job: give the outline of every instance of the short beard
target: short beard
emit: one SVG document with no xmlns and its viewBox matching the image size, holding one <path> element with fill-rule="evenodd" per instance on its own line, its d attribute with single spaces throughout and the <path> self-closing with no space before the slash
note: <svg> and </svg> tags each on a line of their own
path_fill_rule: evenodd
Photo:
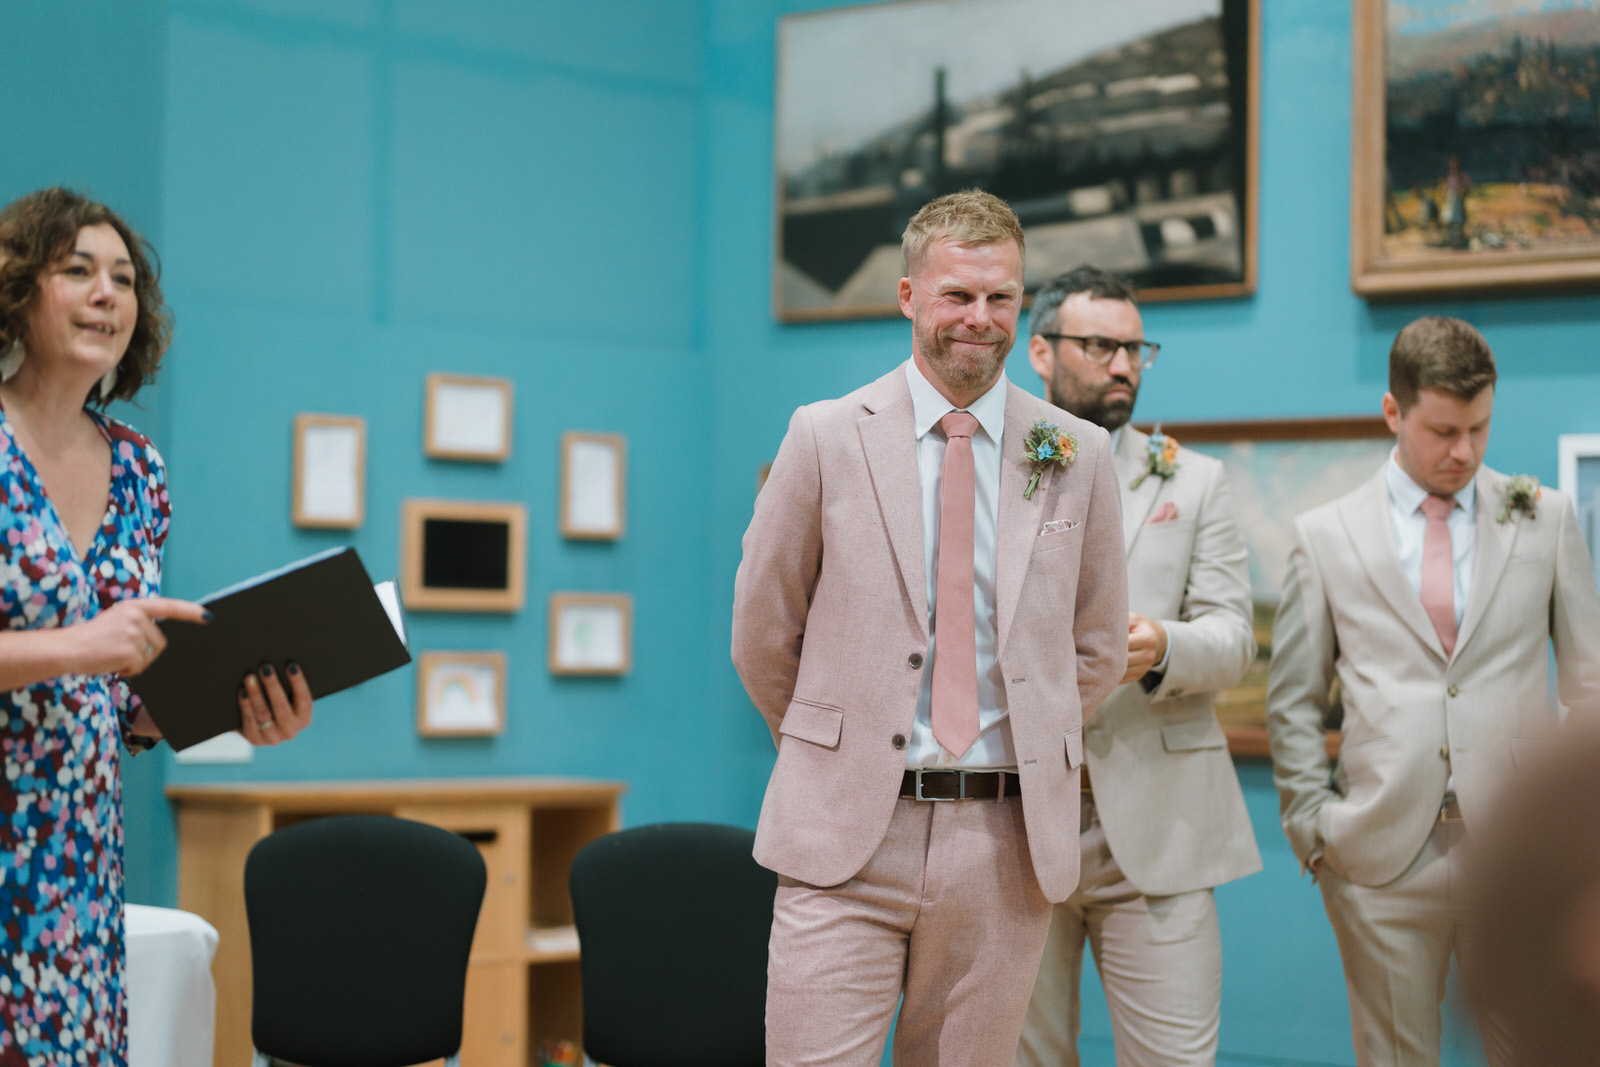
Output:
<svg viewBox="0 0 1600 1067">
<path fill-rule="evenodd" d="M 1008 343 L 992 349 L 993 356 L 989 360 L 958 362 L 953 355 L 951 343 L 929 331 L 918 330 L 919 350 L 929 365 L 947 385 L 966 391 L 986 389 L 996 381 L 1011 347 Z"/>
<path fill-rule="evenodd" d="M 1050 403 L 1110 432 L 1115 432 L 1130 421 L 1137 395 L 1137 388 L 1130 386 L 1133 394 L 1128 400 L 1081 402 L 1067 393 L 1057 382 L 1066 375 L 1057 374 L 1057 380 L 1052 382 L 1049 392 Z"/>
</svg>

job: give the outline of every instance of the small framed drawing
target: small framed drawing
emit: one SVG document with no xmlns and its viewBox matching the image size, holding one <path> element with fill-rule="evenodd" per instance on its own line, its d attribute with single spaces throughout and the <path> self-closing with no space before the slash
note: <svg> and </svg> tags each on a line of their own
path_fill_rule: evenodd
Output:
<svg viewBox="0 0 1600 1067">
<path fill-rule="evenodd" d="M 506 655 L 502 652 L 470 652 L 439 651 L 422 653 L 418 658 L 418 687 L 417 730 L 423 736 L 446 737 L 498 735 L 504 731 L 506 698 Z"/>
<path fill-rule="evenodd" d="M 560 508 L 560 530 L 563 538 L 591 540 L 619 540 L 623 535 L 625 520 L 626 441 L 621 435 L 577 432 L 566 432 L 562 438 L 562 482 Z"/>
<path fill-rule="evenodd" d="M 402 599 L 408 609 L 431 611 L 482 612 L 515 612 L 524 605 L 526 553 L 526 507 L 512 503 L 408 499 L 403 504 L 401 538 L 401 569 Z"/>
<path fill-rule="evenodd" d="M 297 527 L 355 529 L 364 521 L 365 422 L 363 417 L 302 413 L 294 419 L 292 498 L 292 521 Z"/>
<path fill-rule="evenodd" d="M 1581 531 L 1592 560 L 1600 560 L 1600 434 L 1561 434 L 1558 438 L 1559 468 L 1558 489 L 1572 498 Z M 1600 577 L 1600 563 L 1596 563 L 1596 574 Z"/>
<path fill-rule="evenodd" d="M 631 668 L 632 598 L 625 594 L 556 593 L 550 598 L 549 641 L 549 671 L 558 675 L 625 675 Z"/>
<path fill-rule="evenodd" d="M 432 458 L 485 462 L 501 462 L 510 455 L 512 415 L 512 383 L 510 379 L 434 373 L 426 377 L 424 453 Z"/>
</svg>

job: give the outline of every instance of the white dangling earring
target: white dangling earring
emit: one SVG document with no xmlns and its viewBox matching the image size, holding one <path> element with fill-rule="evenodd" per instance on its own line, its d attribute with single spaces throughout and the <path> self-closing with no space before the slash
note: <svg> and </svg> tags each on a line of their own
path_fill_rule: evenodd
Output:
<svg viewBox="0 0 1600 1067">
<path fill-rule="evenodd" d="M 116 386 L 118 375 L 117 367 L 113 366 L 101 379 L 98 386 L 100 398 L 104 401 L 109 401 Z"/>
<path fill-rule="evenodd" d="M 24 361 L 27 352 L 19 338 L 6 347 L 0 357 L 0 381 L 8 381 L 16 375 Z"/>
</svg>

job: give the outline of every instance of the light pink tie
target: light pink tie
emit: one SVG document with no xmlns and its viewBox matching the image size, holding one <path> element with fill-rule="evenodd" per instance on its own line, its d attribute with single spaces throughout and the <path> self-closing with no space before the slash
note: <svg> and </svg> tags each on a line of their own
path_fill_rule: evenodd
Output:
<svg viewBox="0 0 1600 1067">
<path fill-rule="evenodd" d="M 974 535 L 975 479 L 971 438 L 980 423 L 968 412 L 952 411 L 939 421 L 947 439 L 942 474 L 936 596 L 935 641 L 931 704 L 932 733 L 942 747 L 959 758 L 979 737 L 974 604 Z"/>
<path fill-rule="evenodd" d="M 1429 494 L 1422 503 L 1421 508 L 1426 518 L 1423 549 L 1420 590 L 1421 603 L 1437 631 L 1447 658 L 1452 655 L 1457 636 L 1457 627 L 1454 598 L 1453 548 L 1447 519 L 1456 503 L 1454 498 Z"/>
</svg>

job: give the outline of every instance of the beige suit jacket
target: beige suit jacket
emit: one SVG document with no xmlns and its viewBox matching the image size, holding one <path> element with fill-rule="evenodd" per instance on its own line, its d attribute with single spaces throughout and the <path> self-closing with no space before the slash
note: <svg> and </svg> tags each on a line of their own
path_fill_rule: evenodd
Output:
<svg viewBox="0 0 1600 1067">
<path fill-rule="evenodd" d="M 1283 826 L 1302 863 L 1319 854 L 1343 877 L 1360 885 L 1384 885 L 1405 871 L 1429 836 L 1451 774 L 1465 824 L 1470 828 L 1487 815 L 1503 774 L 1547 737 L 1553 722 L 1547 708 L 1548 658 L 1553 645 L 1560 701 L 1576 716 L 1600 714 L 1600 607 L 1590 559 L 1568 497 L 1546 488 L 1532 518 L 1516 511 L 1503 523 L 1497 521 L 1508 478 L 1483 466 L 1476 477 L 1475 564 L 1454 653 L 1448 658 L 1397 555 L 1384 470 L 1354 492 L 1297 518 L 1289 568 L 1274 631 L 1268 719 Z M 1340 682 L 1345 722 L 1338 768 L 1331 773 L 1322 733 L 1333 679 Z"/>
<path fill-rule="evenodd" d="M 758 825 L 755 856 L 765 867 L 812 885 L 836 885 L 855 875 L 878 850 L 897 801 L 928 640 L 921 497 L 911 399 L 903 366 L 846 397 L 798 409 L 755 506 L 735 584 L 732 655 L 747 691 L 772 730 L 779 749 Z M 1078 877 L 1078 770 L 1082 757 L 1081 720 L 1101 704 L 1125 671 L 1127 599 L 1118 496 L 1107 434 L 1010 384 L 1006 394 L 995 568 L 997 645 L 1017 758 L 1030 853 L 1042 892 L 1053 902 L 1070 896 Z M 1047 419 L 1076 434 L 1080 453 L 1071 466 L 1049 469 L 1030 501 L 1022 495 L 1032 467 L 1022 454 L 1025 437 L 1035 419 Z"/>
<path fill-rule="evenodd" d="M 1168 634 L 1169 661 L 1159 686 L 1147 693 L 1139 682 L 1119 686 L 1086 727 L 1086 759 L 1092 771 L 1097 810 L 1112 853 L 1126 877 L 1144 894 L 1161 896 L 1211 887 L 1261 870 L 1261 862 L 1238 781 L 1213 704 L 1213 693 L 1238 683 L 1256 656 L 1248 559 L 1220 461 L 1180 448 L 1174 474 L 1165 480 L 1151 475 L 1133 490 L 1130 483 L 1146 468 L 1148 436 L 1129 427 L 1124 430 L 1115 459 L 1121 494 L 1131 610 L 1163 622 Z"/>
</svg>

